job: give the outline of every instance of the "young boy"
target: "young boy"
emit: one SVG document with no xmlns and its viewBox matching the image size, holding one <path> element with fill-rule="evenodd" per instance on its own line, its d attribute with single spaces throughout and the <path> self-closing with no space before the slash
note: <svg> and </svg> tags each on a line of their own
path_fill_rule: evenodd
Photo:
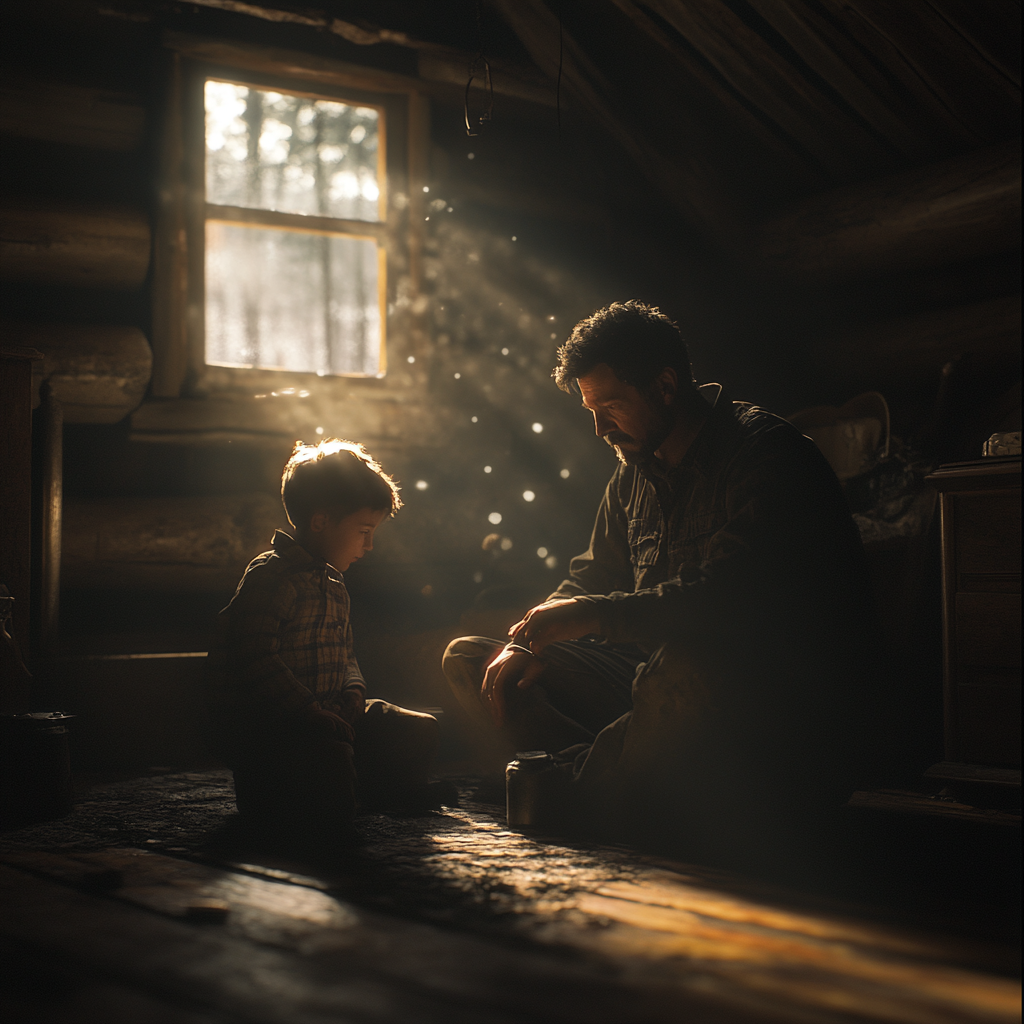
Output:
<svg viewBox="0 0 1024 1024">
<path fill-rule="evenodd" d="M 247 568 L 229 605 L 220 613 L 220 638 L 210 656 L 209 692 L 213 725 L 220 752 L 234 773 L 237 806 L 243 817 L 326 836 L 344 829 L 359 806 L 432 806 L 427 774 L 437 745 L 437 721 L 431 716 L 365 697 L 366 687 L 354 655 L 349 596 L 341 573 L 372 549 L 375 530 L 401 507 L 397 486 L 361 445 L 331 438 L 312 446 L 298 442 L 283 472 L 281 497 L 295 536 L 277 530 L 270 549 L 256 557 Z"/>
</svg>

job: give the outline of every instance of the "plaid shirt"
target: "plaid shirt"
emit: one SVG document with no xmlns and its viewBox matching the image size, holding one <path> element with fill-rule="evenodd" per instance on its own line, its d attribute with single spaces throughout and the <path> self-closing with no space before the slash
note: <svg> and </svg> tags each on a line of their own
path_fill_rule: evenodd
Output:
<svg viewBox="0 0 1024 1024">
<path fill-rule="evenodd" d="M 219 638 L 210 654 L 208 680 L 211 708 L 216 718 L 297 719 L 310 710 L 326 708 L 350 718 L 363 710 L 366 687 L 354 655 L 349 596 L 339 571 L 321 559 L 314 558 L 288 534 L 276 530 L 271 549 L 257 556 L 248 566 L 230 603 L 219 614 Z"/>
</svg>

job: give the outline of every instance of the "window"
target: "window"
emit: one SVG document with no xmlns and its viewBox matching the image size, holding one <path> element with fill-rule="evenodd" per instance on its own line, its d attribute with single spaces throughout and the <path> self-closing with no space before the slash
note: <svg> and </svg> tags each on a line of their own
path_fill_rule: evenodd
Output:
<svg viewBox="0 0 1024 1024">
<path fill-rule="evenodd" d="M 294 371 L 323 375 L 382 376 L 385 369 L 385 121 L 383 108 L 207 77 L 205 81 L 205 362 L 210 365 Z"/>
</svg>

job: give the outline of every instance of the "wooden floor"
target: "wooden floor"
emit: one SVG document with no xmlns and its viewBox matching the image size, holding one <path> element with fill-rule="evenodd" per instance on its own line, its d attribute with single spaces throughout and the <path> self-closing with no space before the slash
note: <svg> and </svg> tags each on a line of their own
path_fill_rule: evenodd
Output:
<svg viewBox="0 0 1024 1024">
<path fill-rule="evenodd" d="M 496 808 L 470 801 L 462 809 L 416 817 L 374 816 L 361 820 L 362 844 L 312 865 L 252 845 L 232 817 L 228 773 L 207 771 L 128 780 L 88 794 L 71 818 L 9 832 L 0 837 L 1 938 L 6 966 L 1 1011 L 5 1020 L 40 1024 L 182 1022 L 510 1022 L 823 1022 L 863 1020 L 935 1024 L 1017 1021 L 1020 1017 L 1019 955 L 1011 944 L 895 922 L 885 908 L 870 909 L 617 847 L 559 842 L 508 830 Z"/>
</svg>

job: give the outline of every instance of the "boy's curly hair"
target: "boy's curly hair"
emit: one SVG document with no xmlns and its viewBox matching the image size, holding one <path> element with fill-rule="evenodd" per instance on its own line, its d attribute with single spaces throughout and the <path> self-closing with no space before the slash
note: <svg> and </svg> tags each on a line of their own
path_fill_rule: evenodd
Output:
<svg viewBox="0 0 1024 1024">
<path fill-rule="evenodd" d="M 361 444 L 331 437 L 312 445 L 297 441 L 282 474 L 281 494 L 285 512 L 294 529 L 308 528 L 312 515 L 319 509 L 326 509 L 332 520 L 336 521 L 364 508 L 387 512 L 393 516 L 402 506 L 398 486 Z"/>
</svg>

